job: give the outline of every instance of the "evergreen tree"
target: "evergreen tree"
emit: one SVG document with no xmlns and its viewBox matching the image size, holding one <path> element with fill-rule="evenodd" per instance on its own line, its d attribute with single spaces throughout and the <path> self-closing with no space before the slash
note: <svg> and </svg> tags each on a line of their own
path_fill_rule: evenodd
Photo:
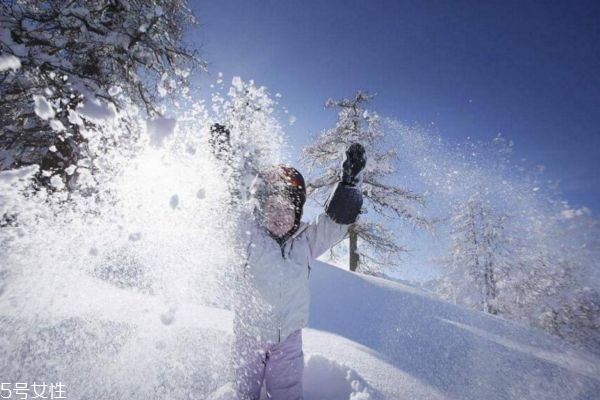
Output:
<svg viewBox="0 0 600 400">
<path fill-rule="evenodd" d="M 491 314 L 498 314 L 500 307 L 498 294 L 501 285 L 505 282 L 514 261 L 509 254 L 509 241 L 505 234 L 505 221 L 508 216 L 497 213 L 490 204 L 484 201 L 478 192 L 466 202 L 457 206 L 451 220 L 450 253 L 446 260 L 447 269 L 441 288 L 441 294 L 445 297 L 457 302 L 469 305 Z"/>
<path fill-rule="evenodd" d="M 307 192 L 314 198 L 329 191 L 319 189 L 329 188 L 339 180 L 339 155 L 353 143 L 361 143 L 366 149 L 367 163 L 362 176 L 363 194 L 367 208 L 380 217 L 362 218 L 349 228 L 349 270 L 367 273 L 377 273 L 390 266 L 397 265 L 398 255 L 405 250 L 397 242 L 393 233 L 382 221 L 389 222 L 398 217 L 415 225 L 423 226 L 427 223 L 420 217 L 417 209 L 421 204 L 422 200 L 421 196 L 389 182 L 394 175 L 394 162 L 397 157 L 394 147 L 387 147 L 379 116 L 365 108 L 372 96 L 359 90 L 353 99 L 328 100 L 325 107 L 338 109 L 338 118 L 335 126 L 323 131 L 312 144 L 303 148 L 302 159 L 313 175 L 307 182 Z"/>
</svg>

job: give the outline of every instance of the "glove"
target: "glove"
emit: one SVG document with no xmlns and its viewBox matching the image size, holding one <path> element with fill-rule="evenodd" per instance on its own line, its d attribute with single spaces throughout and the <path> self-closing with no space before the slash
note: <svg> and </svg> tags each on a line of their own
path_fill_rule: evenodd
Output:
<svg viewBox="0 0 600 400">
<path fill-rule="evenodd" d="M 354 143 L 347 149 L 342 167 L 342 181 L 337 183 L 326 202 L 325 209 L 328 216 L 334 221 L 338 223 L 347 225 L 356 222 L 357 218 L 360 213 L 363 202 L 362 194 L 358 185 L 360 181 L 359 175 L 366 163 L 365 147 L 358 143 Z"/>
<path fill-rule="evenodd" d="M 344 160 L 342 166 L 342 181 L 344 184 L 353 186 L 359 183 L 359 180 L 358 176 L 366 164 L 366 156 L 364 147 L 359 143 L 352 143 L 346 151 Z"/>
</svg>

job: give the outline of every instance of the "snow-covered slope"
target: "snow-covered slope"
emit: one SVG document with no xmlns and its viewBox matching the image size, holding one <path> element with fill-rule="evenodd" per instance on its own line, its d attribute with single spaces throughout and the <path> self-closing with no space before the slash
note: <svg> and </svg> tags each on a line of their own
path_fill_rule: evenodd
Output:
<svg viewBox="0 0 600 400">
<path fill-rule="evenodd" d="M 311 277 L 311 318 L 305 336 L 305 346 L 307 357 L 307 399 L 319 399 L 318 390 L 324 390 L 339 370 L 351 370 L 355 379 L 372 392 L 372 398 L 403 399 L 600 399 L 600 360 L 577 350 L 543 332 L 530 329 L 498 318 L 440 301 L 416 289 L 382 279 L 358 275 L 321 263 L 315 263 Z M 323 383 L 319 389 L 315 383 Z"/>
<path fill-rule="evenodd" d="M 600 360 L 577 350 L 550 336 L 497 318 L 442 302 L 417 289 L 381 279 L 359 275 L 326 264 L 314 262 L 310 278 L 312 299 L 310 326 L 304 331 L 306 400 L 485 399 L 597 399 L 600 392 Z M 11 304 L 19 293 L 12 293 L 10 285 L 0 299 L 0 373 L 5 382 L 61 381 L 66 384 L 69 398 L 149 399 L 154 398 L 232 400 L 226 372 L 231 340 L 231 312 L 192 304 L 167 305 L 157 296 L 117 287 L 88 275 L 74 274 L 56 281 L 57 291 L 50 304 L 37 304 L 36 295 L 29 298 L 31 309 L 45 309 L 44 315 L 17 314 Z M 31 282 L 32 293 L 36 292 L 36 282 Z"/>
</svg>

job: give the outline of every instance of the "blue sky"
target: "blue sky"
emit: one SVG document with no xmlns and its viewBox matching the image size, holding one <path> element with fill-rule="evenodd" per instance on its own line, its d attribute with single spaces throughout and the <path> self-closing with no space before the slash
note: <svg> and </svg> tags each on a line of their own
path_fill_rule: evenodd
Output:
<svg viewBox="0 0 600 400">
<path fill-rule="evenodd" d="M 450 142 L 462 142 L 468 137 L 478 140 L 489 140 L 501 133 L 515 142 L 515 154 L 518 159 L 525 158 L 531 166 L 544 164 L 548 179 L 560 180 L 564 195 L 573 205 L 587 205 L 597 216 L 600 212 L 600 25 L 600 2 L 474 1 L 244 1 L 240 0 L 206 1 L 191 2 L 200 24 L 190 37 L 209 64 L 209 72 L 196 83 L 200 92 L 208 93 L 219 72 L 228 80 L 237 75 L 268 87 L 271 92 L 284 95 L 281 102 L 298 121 L 286 130 L 291 144 L 298 152 L 315 134 L 334 123 L 335 113 L 322 107 L 328 97 L 351 97 L 358 88 L 378 94 L 371 106 L 382 115 L 428 127 Z"/>
</svg>

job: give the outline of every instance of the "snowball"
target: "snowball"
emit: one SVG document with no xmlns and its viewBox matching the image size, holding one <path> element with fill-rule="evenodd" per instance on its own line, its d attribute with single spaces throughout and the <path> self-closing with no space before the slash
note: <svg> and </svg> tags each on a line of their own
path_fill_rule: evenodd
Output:
<svg viewBox="0 0 600 400">
<path fill-rule="evenodd" d="M 292 126 L 294 125 L 297 119 L 294 115 L 291 115 L 289 118 L 289 125 Z"/>
<path fill-rule="evenodd" d="M 78 168 L 74 165 L 71 165 L 65 169 L 65 171 L 69 176 L 73 174 L 76 170 Z"/>
<path fill-rule="evenodd" d="M 199 199 L 204 199 L 206 195 L 206 193 L 204 189 L 199 189 L 196 195 L 196 197 Z"/>
<path fill-rule="evenodd" d="M 56 146 L 52 145 L 54 146 L 51 146 L 49 147 L 49 151 L 53 152 L 57 152 L 57 150 Z"/>
<path fill-rule="evenodd" d="M 160 315 L 161 322 L 165 325 L 169 325 L 173 323 L 175 319 L 175 311 L 177 311 L 173 308 L 170 308 L 167 312 Z"/>
<path fill-rule="evenodd" d="M 128 241 L 133 241 L 133 242 L 141 240 L 142 236 L 142 233 L 140 232 L 134 232 L 136 233 L 131 233 L 128 238 L 130 240 Z"/>
<path fill-rule="evenodd" d="M 65 130 L 66 129 L 62 122 L 54 119 L 50 121 L 50 126 L 54 131 L 61 132 Z"/>
<path fill-rule="evenodd" d="M 173 194 L 170 200 L 170 205 L 172 209 L 176 209 L 178 207 L 179 203 L 179 197 L 177 194 Z"/>
<path fill-rule="evenodd" d="M 50 178 L 50 184 L 58 190 L 61 190 L 65 188 L 65 185 L 62 178 L 58 175 L 55 175 Z"/>
<path fill-rule="evenodd" d="M 193 155 L 196 154 L 196 149 L 192 146 L 188 145 L 186 148 L 186 152 L 189 154 Z"/>
<path fill-rule="evenodd" d="M 70 123 L 75 125 L 82 126 L 83 124 L 83 122 L 78 113 L 73 110 L 70 109 L 68 112 L 68 116 L 67 118 Z"/>
<path fill-rule="evenodd" d="M 165 138 L 173 134 L 177 122 L 175 119 L 167 118 L 157 118 L 152 120 L 148 120 L 146 126 L 147 133 L 150 137 L 152 146 L 159 147 L 163 145 Z"/>
<path fill-rule="evenodd" d="M 15 71 L 21 67 L 21 63 L 19 59 L 12 55 L 7 55 L 0 55 L 0 72 L 3 72 L 8 70 L 11 69 Z"/>
<path fill-rule="evenodd" d="M 35 95 L 33 96 L 34 102 L 34 111 L 41 119 L 46 120 L 53 118 L 56 115 L 51 105 L 44 96 Z"/>
<path fill-rule="evenodd" d="M 89 170 L 80 168 L 78 171 L 77 183 L 82 187 L 88 186 L 90 187 L 96 185 L 95 179 L 89 171 Z"/>
<path fill-rule="evenodd" d="M 92 121 L 97 122 L 101 122 L 114 119 L 116 115 L 114 108 L 110 105 L 101 103 L 97 100 L 93 100 L 87 99 L 83 107 L 79 108 L 78 111 L 79 115 Z"/>
</svg>

